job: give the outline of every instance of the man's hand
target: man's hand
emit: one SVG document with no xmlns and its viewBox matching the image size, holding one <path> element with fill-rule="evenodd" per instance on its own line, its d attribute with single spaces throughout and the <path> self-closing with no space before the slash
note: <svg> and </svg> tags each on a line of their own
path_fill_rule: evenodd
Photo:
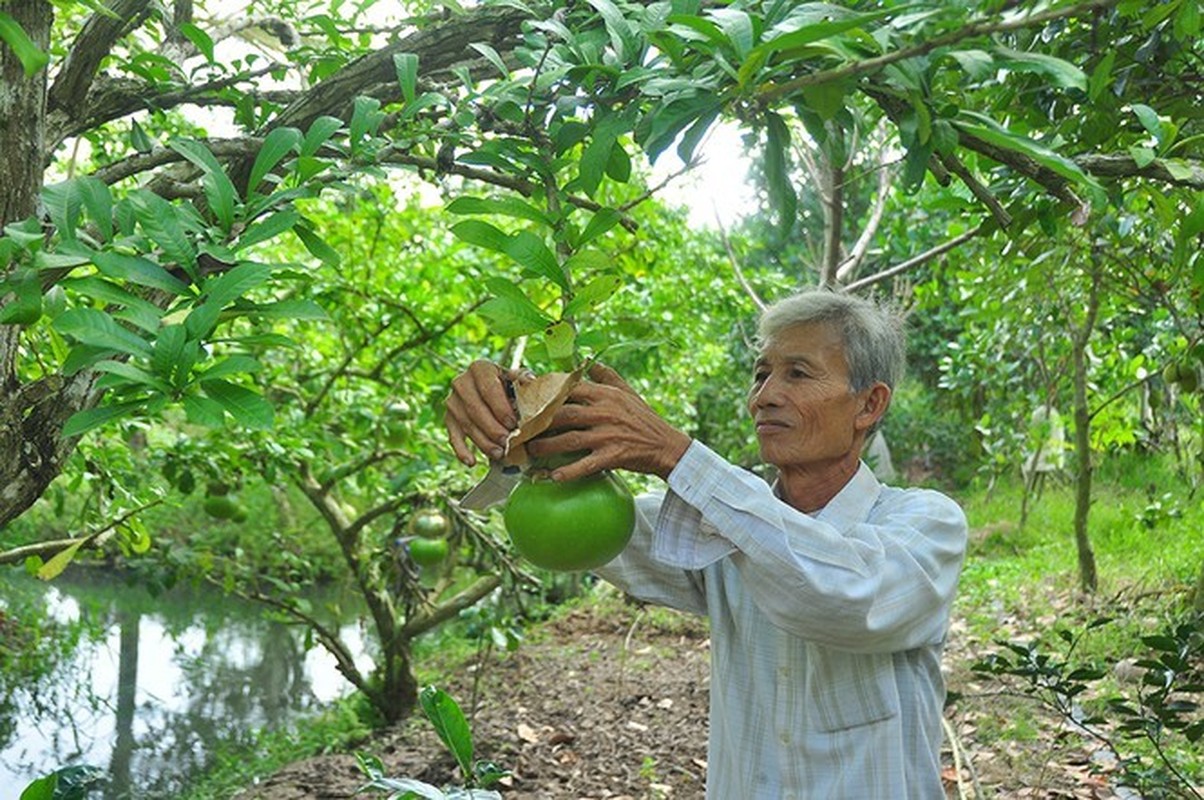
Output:
<svg viewBox="0 0 1204 800">
<path fill-rule="evenodd" d="M 469 441 L 491 460 L 501 460 L 509 432 L 518 426 L 517 416 L 506 389 L 507 373 L 499 366 L 489 361 L 477 360 L 452 381 L 451 391 L 445 401 L 444 423 L 448 433 L 448 439 L 458 459 L 467 466 L 475 466 L 476 458 L 469 445 Z"/>
<path fill-rule="evenodd" d="M 571 480 L 603 470 L 620 468 L 667 478 L 690 444 L 692 438 L 668 424 L 611 368 L 596 363 L 589 371 L 590 381 L 584 381 L 573 389 L 566 404 L 556 413 L 549 433 L 526 443 L 528 453 L 536 458 L 583 450 L 590 452 L 577 461 L 555 469 L 551 476 L 556 480 Z"/>
</svg>

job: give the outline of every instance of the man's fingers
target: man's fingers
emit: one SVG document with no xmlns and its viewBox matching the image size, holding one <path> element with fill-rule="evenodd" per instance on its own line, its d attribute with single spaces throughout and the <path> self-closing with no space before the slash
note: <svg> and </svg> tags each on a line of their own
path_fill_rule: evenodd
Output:
<svg viewBox="0 0 1204 800">
<path fill-rule="evenodd" d="M 451 394 L 446 401 L 447 414 L 445 421 L 450 437 L 456 433 L 461 439 L 468 438 L 484 453 L 494 460 L 501 458 L 509 431 L 490 415 L 476 413 L 471 409 L 483 407 L 480 400 L 467 400 L 459 394 Z M 454 439 L 450 439 L 454 450 L 456 443 Z"/>
<path fill-rule="evenodd" d="M 603 468 L 603 458 L 597 453 L 592 453 L 566 465 L 556 468 L 551 474 L 552 479 L 559 482 L 576 480 L 598 472 Z"/>
<path fill-rule="evenodd" d="M 518 423 L 511 400 L 506 390 L 506 374 L 498 366 L 487 361 L 477 361 L 470 366 L 469 373 L 473 379 L 473 387 L 477 395 L 497 422 L 508 431 L 516 427 Z"/>
<path fill-rule="evenodd" d="M 634 391 L 618 372 L 606 365 L 599 362 L 596 362 L 590 366 L 589 377 L 593 382 L 619 388 L 634 394 Z"/>
<path fill-rule="evenodd" d="M 470 467 L 475 466 L 476 459 L 467 445 L 465 434 L 449 411 L 444 418 L 445 427 L 448 433 L 448 439 L 457 458 L 464 464 Z"/>
</svg>

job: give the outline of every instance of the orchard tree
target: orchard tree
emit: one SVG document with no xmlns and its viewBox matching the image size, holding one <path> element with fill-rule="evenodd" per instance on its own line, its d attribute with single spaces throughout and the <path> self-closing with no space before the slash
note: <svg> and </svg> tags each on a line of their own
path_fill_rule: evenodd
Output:
<svg viewBox="0 0 1204 800">
<path fill-rule="evenodd" d="M 1193 105 L 1198 78 L 1199 7 L 1192 0 L 1056 3 L 1031 13 L 990 2 L 926 7 L 888 3 L 864 9 L 811 4 L 664 2 L 508 3 L 416 16 L 379 32 L 358 15 L 340 19 L 290 3 L 255 4 L 236 20 L 215 19 L 203 3 L 124 0 L 79 7 L 32 0 L 0 9 L 0 149 L 0 264 L 0 526 L 30 507 L 59 472 L 81 434 L 112 421 L 182 407 L 192 422 L 271 426 L 272 408 L 253 387 L 254 359 L 270 341 L 247 337 L 236 322 L 297 312 L 298 271 L 338 257 L 304 209 L 306 199 L 358 190 L 356 181 L 404 170 L 481 186 L 450 205 L 459 238 L 506 257 L 479 312 L 506 340 L 535 337 L 526 351 L 553 363 L 578 350 L 576 322 L 622 284 L 595 246 L 617 226 L 634 227 L 628 212 L 641 195 L 611 195 L 606 186 L 629 182 L 633 158 L 675 148 L 686 163 L 713 122 L 729 117 L 764 135 L 766 178 L 783 231 L 792 226 L 798 199 L 788 177 L 795 119 L 837 166 L 862 120 L 882 119 L 900 148 L 901 188 L 915 191 L 931 176 L 987 234 L 1010 235 L 1036 222 L 1050 235 L 1098 215 L 1132 180 L 1156 185 L 1177 213 L 1204 184 Z M 269 260 L 267 244 L 291 232 L 309 253 L 300 268 Z M 830 204 L 823 264 L 839 266 L 845 233 Z M 920 252 L 894 264 L 892 252 L 860 279 L 863 287 L 914 267 Z M 196 110 L 229 109 L 236 134 L 221 138 L 197 122 Z M 232 36 L 252 36 L 262 51 L 228 55 L 218 47 Z"/>
</svg>

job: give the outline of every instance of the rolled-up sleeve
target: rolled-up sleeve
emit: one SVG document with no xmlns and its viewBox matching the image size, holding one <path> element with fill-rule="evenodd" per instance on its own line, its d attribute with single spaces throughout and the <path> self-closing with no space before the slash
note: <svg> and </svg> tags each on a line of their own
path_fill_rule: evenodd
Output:
<svg viewBox="0 0 1204 800">
<path fill-rule="evenodd" d="M 732 559 L 753 599 L 773 625 L 816 643 L 856 652 L 893 652 L 942 641 L 964 556 L 967 523 L 961 509 L 945 495 L 929 490 L 883 488 L 866 465 L 819 514 L 812 516 L 788 506 L 760 478 L 730 464 L 696 441 L 669 477 L 670 492 L 661 505 L 651 544 L 652 561 L 686 571 L 699 570 L 723 558 Z"/>
</svg>

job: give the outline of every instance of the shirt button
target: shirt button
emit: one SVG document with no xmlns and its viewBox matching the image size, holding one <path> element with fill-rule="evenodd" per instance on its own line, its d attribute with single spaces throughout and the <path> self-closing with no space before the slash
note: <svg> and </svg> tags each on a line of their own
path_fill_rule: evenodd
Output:
<svg viewBox="0 0 1204 800">
<path fill-rule="evenodd" d="M 792 737 L 789 731 L 783 731 L 779 733 L 779 738 L 782 744 L 787 745 L 791 744 Z"/>
</svg>

